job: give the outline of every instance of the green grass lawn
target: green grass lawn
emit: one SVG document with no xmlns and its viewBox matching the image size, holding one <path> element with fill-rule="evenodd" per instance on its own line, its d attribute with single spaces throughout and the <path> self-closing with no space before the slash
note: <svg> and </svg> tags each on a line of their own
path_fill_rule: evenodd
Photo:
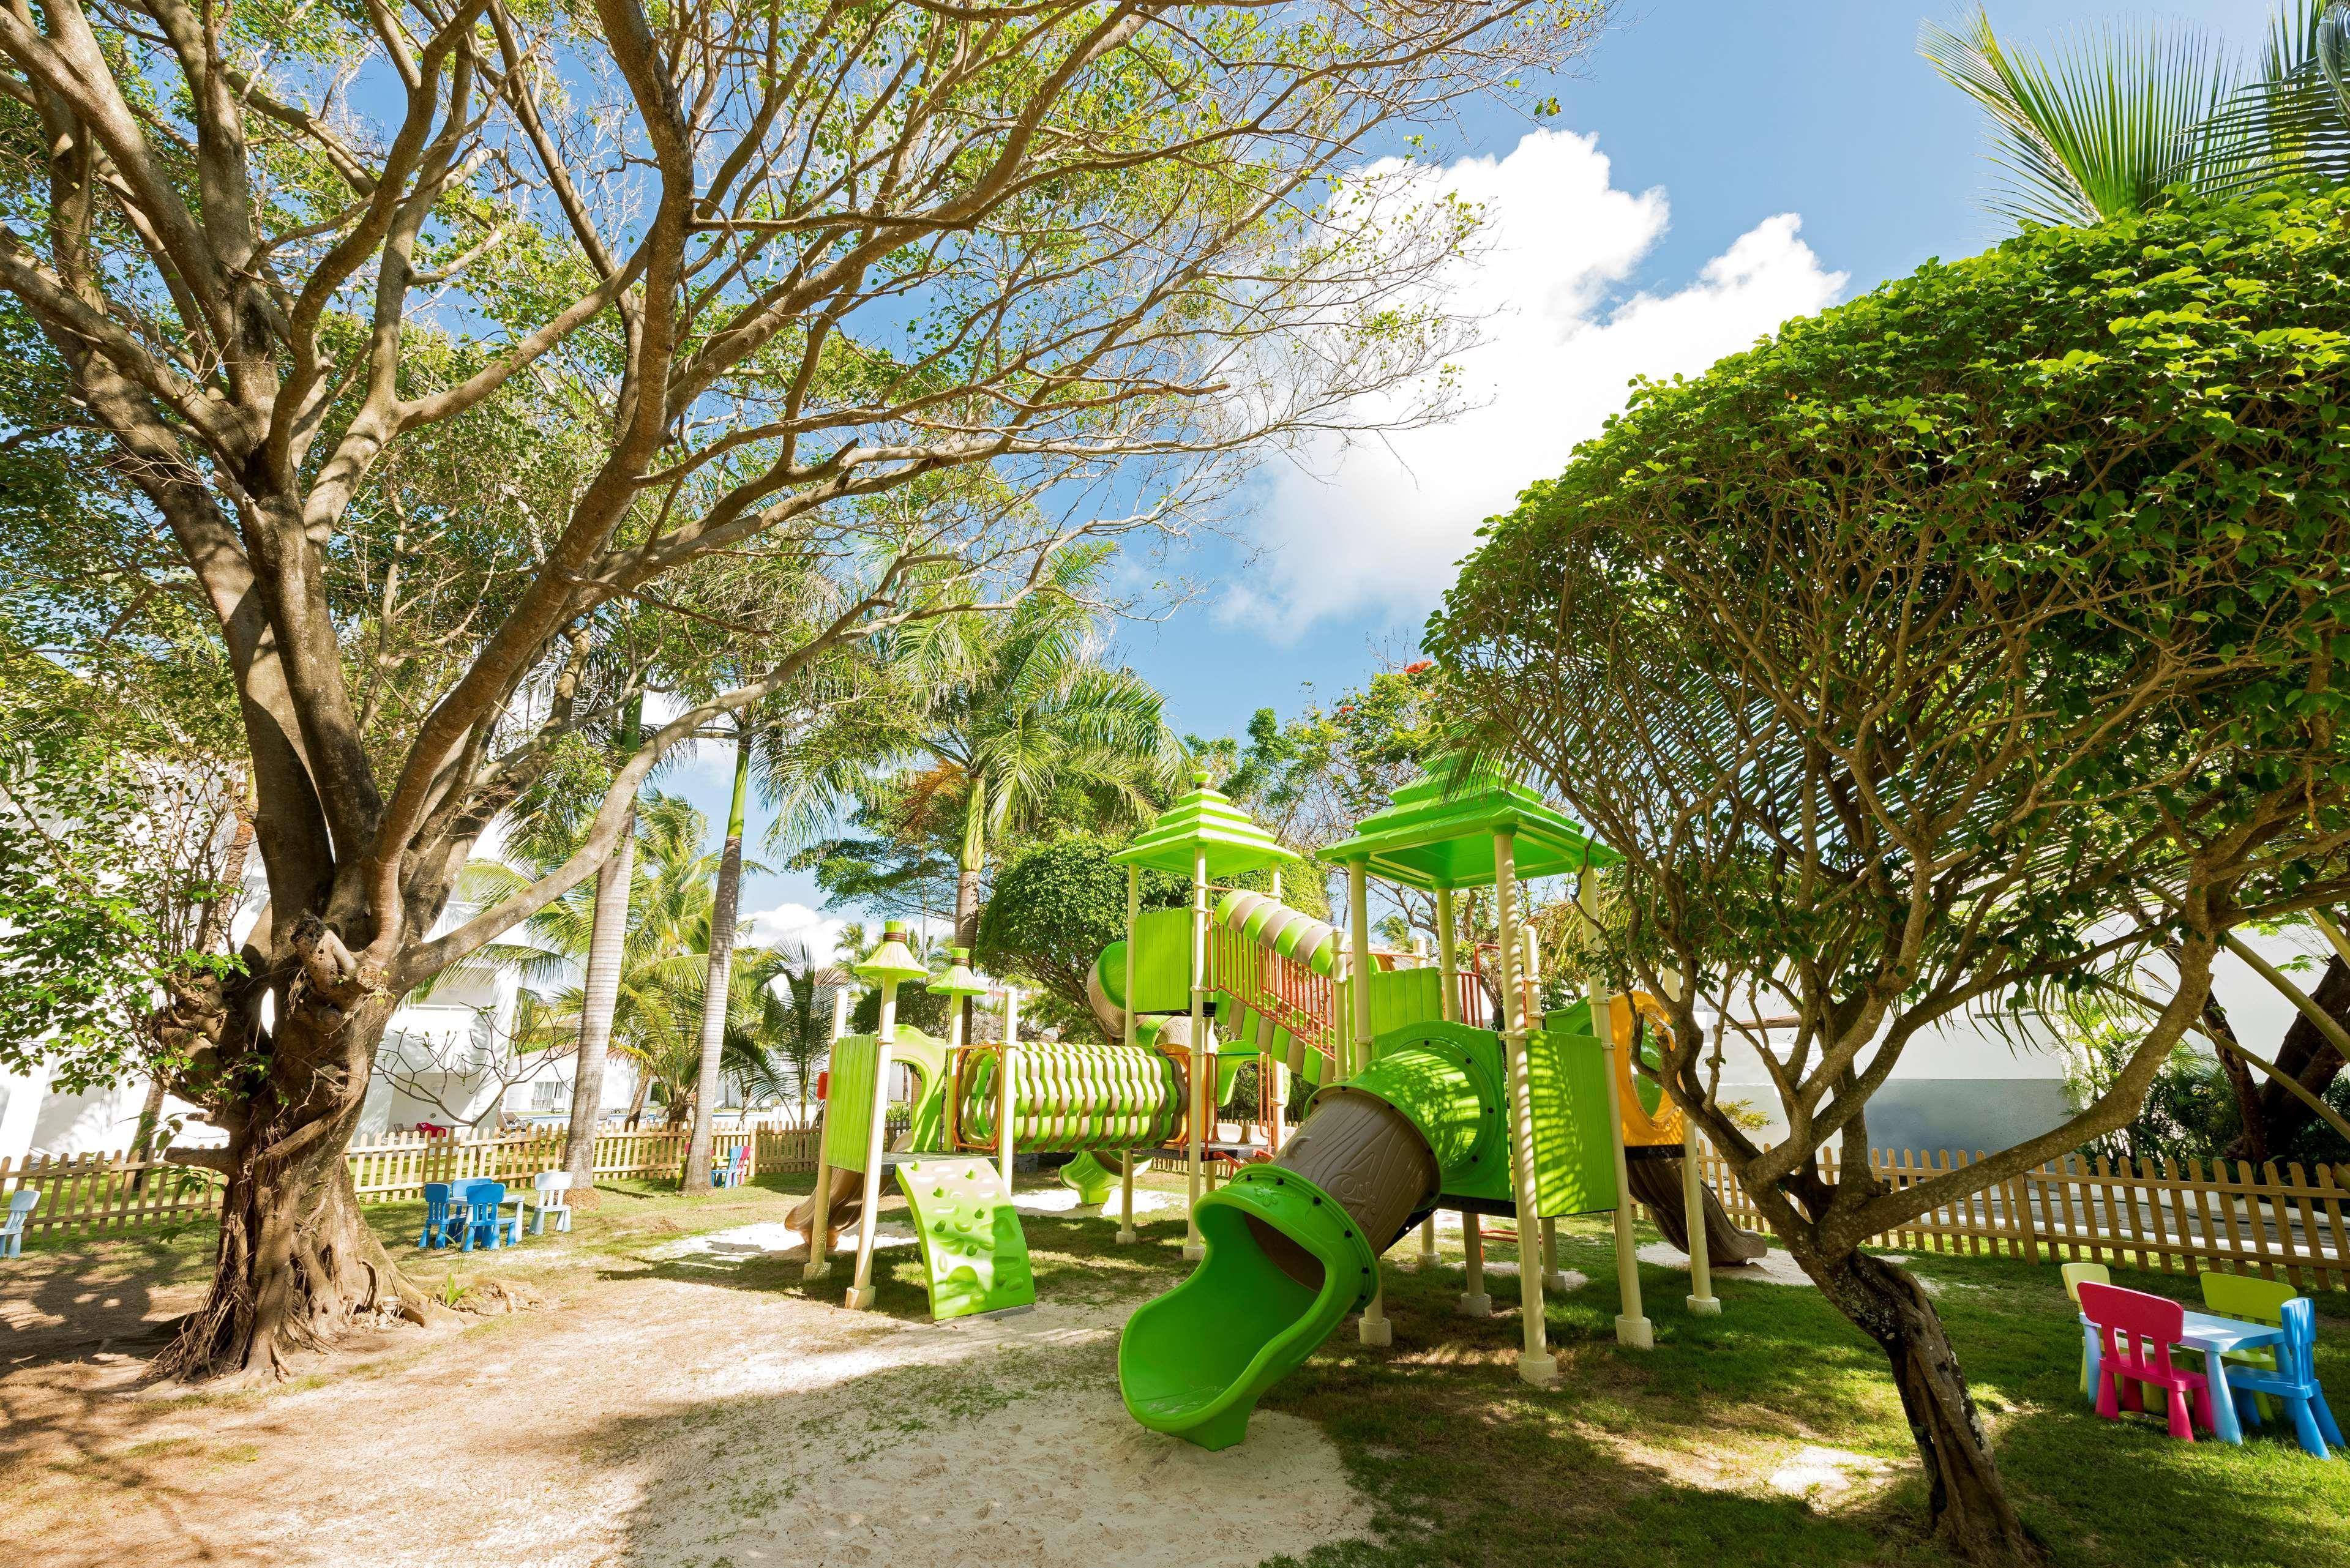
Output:
<svg viewBox="0 0 2350 1568">
<path fill-rule="evenodd" d="M 1263 1403 L 1317 1423 L 1336 1442 L 1355 1484 L 1377 1511 L 1374 1536 L 1317 1549 L 1314 1566 L 1498 1564 L 1701 1568 L 1741 1563 L 1909 1563 L 1944 1560 L 1920 1535 L 1925 1499 L 1897 1399 L 1877 1351 L 1811 1290 L 1715 1275 L 1723 1314 L 1696 1319 L 1685 1312 L 1686 1276 L 1662 1268 L 1642 1270 L 1657 1348 L 1637 1353 L 1615 1345 L 1612 1253 L 1604 1223 L 1562 1223 L 1561 1263 L 1591 1282 L 1547 1307 L 1548 1332 L 1562 1374 L 1547 1393 L 1518 1382 L 1514 1276 L 1491 1280 L 1498 1314 L 1483 1321 L 1457 1316 L 1458 1252 L 1427 1274 L 1407 1266 L 1415 1241 L 1399 1245 L 1387 1275 L 1393 1346 L 1361 1348 L 1349 1324 Z M 2274 1424 L 2242 1447 L 2172 1441 L 2154 1419 L 2101 1422 L 2075 1393 L 2079 1339 L 2054 1264 L 1922 1255 L 1912 1265 L 1933 1286 L 2024 1517 L 2062 1564 L 2350 1564 L 2350 1463 L 2311 1459 Z M 648 1272 L 726 1290 L 804 1293 L 796 1261 L 660 1257 L 663 1241 L 778 1219 L 808 1184 L 803 1175 L 689 1201 L 664 1184 L 614 1183 L 569 1238 L 534 1240 L 518 1251 L 416 1254 L 421 1204 L 375 1206 L 369 1218 L 421 1285 L 456 1294 L 489 1277 L 518 1282 L 557 1298 Z M 1180 1218 L 1143 1215 L 1139 1246 L 1118 1247 L 1113 1219 L 1024 1215 L 1041 1300 L 1121 1311 L 1182 1278 Z M 174 1233 L 28 1246 L 115 1293 L 200 1283 L 210 1259 L 210 1227 Z M 1887 1480 L 1807 1501 L 1774 1494 L 1768 1477 L 1806 1446 L 1881 1459 Z M 2320 1372 L 2350 1414 L 2350 1297 L 2320 1295 Z M 927 1316 L 920 1264 L 910 1248 L 878 1255 L 879 1311 L 910 1320 Z M 2191 1277 L 2119 1274 L 2127 1284 L 2194 1300 Z M 848 1282 L 843 1259 L 816 1294 L 835 1303 Z M 527 1334 L 528 1317 L 497 1326 Z"/>
</svg>

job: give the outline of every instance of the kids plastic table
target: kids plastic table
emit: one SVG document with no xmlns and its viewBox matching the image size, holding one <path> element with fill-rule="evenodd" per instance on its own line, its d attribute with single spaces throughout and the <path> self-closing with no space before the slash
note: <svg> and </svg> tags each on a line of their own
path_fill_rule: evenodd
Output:
<svg viewBox="0 0 2350 1568">
<path fill-rule="evenodd" d="M 2204 1356 L 2215 1435 L 2230 1445 L 2242 1443 L 2241 1424 L 2225 1376 L 2223 1359 L 2228 1353 L 2282 1344 L 2284 1334 L 2281 1327 L 2255 1324 L 2189 1309 L 2184 1313 L 2184 1331 L 2178 1344 Z M 2089 1386 L 2093 1395 L 2100 1375 L 2102 1355 L 2099 1337 L 2092 1332 L 2085 1340 L 2090 1355 Z M 2085 1329 L 2093 1327 L 2085 1314 L 2078 1317 Z"/>
</svg>

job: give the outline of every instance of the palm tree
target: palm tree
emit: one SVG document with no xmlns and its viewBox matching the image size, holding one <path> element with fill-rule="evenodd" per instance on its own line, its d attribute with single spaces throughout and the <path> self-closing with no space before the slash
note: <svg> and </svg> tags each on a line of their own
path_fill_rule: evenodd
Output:
<svg viewBox="0 0 2350 1568">
<path fill-rule="evenodd" d="M 819 1003 L 826 991 L 850 983 L 847 972 L 817 963 L 806 945 L 796 943 L 770 950 L 773 974 L 764 991 L 765 1003 L 762 1012 L 761 1036 L 781 1065 L 788 1068 L 803 1120 L 808 1108 L 810 1086 L 819 1064 L 829 1052 L 831 1021 Z M 774 987 L 777 981 L 784 986 L 779 993 Z"/>
<path fill-rule="evenodd" d="M 2084 224 L 2158 209 L 2179 192 L 2223 193 L 2292 176 L 2340 179 L 2350 173 L 2350 122 L 2342 86 L 2350 54 L 2350 6 L 2342 0 L 2290 0 L 2280 8 L 2259 69 L 2245 74 L 2210 37 L 2191 33 L 2085 34 L 2054 59 L 2030 56 L 2002 45 L 1981 8 L 1960 31 L 1929 24 L 1920 29 L 1919 52 L 1949 80 L 1985 109 L 1993 137 L 1992 160 L 2006 174 L 1990 206 L 2020 224 Z"/>
<path fill-rule="evenodd" d="M 1075 788 L 1107 804 L 1113 815 L 1139 819 L 1180 768 L 1180 753 L 1165 723 L 1161 695 L 1128 669 L 1106 665 L 1093 597 L 1108 557 L 1106 546 L 1064 550 L 1052 563 L 1045 587 L 1003 618 L 964 618 L 928 624 L 910 634 L 913 664 L 929 674 L 929 692 L 909 748 L 921 761 L 899 777 L 909 819 L 951 822 L 958 847 L 954 931 L 956 943 L 968 949 L 975 941 L 981 884 L 993 841 L 1034 826 L 1058 792 Z"/>
<path fill-rule="evenodd" d="M 627 874 L 618 897 L 601 886 L 577 888 L 534 918 L 526 928 L 544 946 L 506 954 L 526 983 L 549 983 L 587 958 L 590 962 L 582 981 L 561 990 L 551 1001 L 556 1017 L 585 1025 L 602 1014 L 611 1047 L 643 1065 L 669 1063 L 681 1052 L 699 1054 L 694 1023 L 707 969 L 717 857 L 703 851 L 704 815 L 682 799 L 656 792 L 643 798 L 632 833 L 611 859 Z M 503 888 L 525 886 L 543 865 L 559 864 L 572 851 L 567 832 L 549 829 L 516 853 L 521 869 L 488 864 L 468 868 L 468 886 L 493 897 Z M 590 1090 L 583 1076 L 574 1082 L 574 1127 Z M 632 1118 L 641 1111 L 652 1076 L 641 1073 Z M 600 948 L 611 949 L 609 968 L 599 971 L 591 961 Z M 612 909 L 627 911 L 624 920 L 612 919 Z M 600 1106 L 588 1101 L 590 1118 Z"/>
<path fill-rule="evenodd" d="M 697 1041 L 698 1058 L 692 1127 L 681 1185 L 686 1194 L 705 1195 L 712 1189 L 711 1168 L 714 1105 L 726 1043 L 736 922 L 743 863 L 743 846 L 748 794 L 756 748 L 757 721 L 749 711 L 735 714 L 734 766 L 729 817 L 715 884 Z"/>
</svg>

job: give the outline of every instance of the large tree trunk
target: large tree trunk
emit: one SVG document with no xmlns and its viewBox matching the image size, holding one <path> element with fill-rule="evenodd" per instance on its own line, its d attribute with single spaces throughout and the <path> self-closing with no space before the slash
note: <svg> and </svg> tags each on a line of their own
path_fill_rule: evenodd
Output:
<svg viewBox="0 0 2350 1568">
<path fill-rule="evenodd" d="M 706 1195 L 712 1189 L 711 1160 L 713 1126 L 728 1003 L 742 871 L 747 794 L 754 750 L 753 732 L 747 722 L 738 729 L 734 777 L 728 825 L 713 899 L 707 973 L 701 1021 L 699 1069 L 691 1137 L 681 1179 L 681 1190 L 688 1195 Z"/>
<path fill-rule="evenodd" d="M 1827 1255 L 1798 1246 L 1795 1257 L 1834 1305 L 1885 1351 L 1929 1482 L 1929 1521 L 1950 1552 L 1965 1562 L 1991 1564 L 2040 1562 L 2044 1554 L 2025 1530 L 2007 1493 L 1956 1355 L 1929 1298 L 1915 1277 L 1892 1264 L 1856 1251 Z"/>
<path fill-rule="evenodd" d="M 2314 1112 L 2281 1085 L 2264 1077 L 2249 1096 L 2241 1085 L 2238 1089 L 2245 1130 L 2225 1153 L 2231 1159 L 2260 1161 L 2275 1156 L 2314 1119 Z M 2297 1010 L 2274 1058 L 2276 1067 L 2321 1098 L 2345 1066 L 2344 1058 L 2313 1023 Z M 2350 969 L 2338 955 L 2330 957 L 2311 998 L 2334 1022 L 2350 1027 Z"/>
<path fill-rule="evenodd" d="M 167 1376 L 273 1377 L 295 1352 L 328 1349 L 350 1328 L 403 1318 L 421 1324 L 431 1316 L 428 1300 L 402 1273 L 363 1220 L 344 1155 L 362 1110 L 374 1052 L 398 999 L 355 984 L 348 953 L 310 919 L 294 943 L 304 958 L 301 972 L 277 993 L 279 1018 L 267 1041 L 267 1070 L 239 1095 L 214 1096 L 212 1109 L 232 1136 L 226 1151 L 190 1151 L 226 1174 L 213 1283 L 204 1303 L 186 1319 L 157 1366 Z"/>
<path fill-rule="evenodd" d="M 584 982 L 579 1037 L 565 1164 L 571 1179 L 569 1201 L 576 1207 L 595 1207 L 594 1168 L 596 1132 L 601 1118 L 604 1071 L 617 1002 L 633 876 L 634 818 L 625 825 L 613 852 L 598 870 L 594 926 Z"/>
</svg>

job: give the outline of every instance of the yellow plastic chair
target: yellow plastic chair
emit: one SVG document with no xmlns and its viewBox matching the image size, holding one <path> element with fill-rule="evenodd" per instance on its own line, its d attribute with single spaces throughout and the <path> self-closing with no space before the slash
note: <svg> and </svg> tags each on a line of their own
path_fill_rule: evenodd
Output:
<svg viewBox="0 0 2350 1568">
<path fill-rule="evenodd" d="M 2060 1270 L 2068 1296 L 2078 1311 L 2081 1283 L 2111 1284 L 2109 1268 L 2102 1263 L 2075 1262 L 2063 1264 Z M 2083 1345 L 2080 1373 L 2080 1390 L 2085 1398 L 2095 1399 L 2095 1375 L 2102 1357 L 2096 1328 L 2085 1324 L 2082 1327 Z"/>
<path fill-rule="evenodd" d="M 2290 1283 L 2252 1275 L 2202 1272 L 2197 1277 L 2206 1308 L 2217 1314 L 2272 1326 L 2282 1326 L 2283 1304 L 2300 1294 Z M 2227 1352 L 2222 1360 L 2275 1372 L 2277 1366 L 2274 1353 L 2265 1348 Z M 2262 1417 L 2273 1417 L 2277 1412 L 2273 1399 L 2264 1393 L 2256 1396 Z"/>
</svg>

